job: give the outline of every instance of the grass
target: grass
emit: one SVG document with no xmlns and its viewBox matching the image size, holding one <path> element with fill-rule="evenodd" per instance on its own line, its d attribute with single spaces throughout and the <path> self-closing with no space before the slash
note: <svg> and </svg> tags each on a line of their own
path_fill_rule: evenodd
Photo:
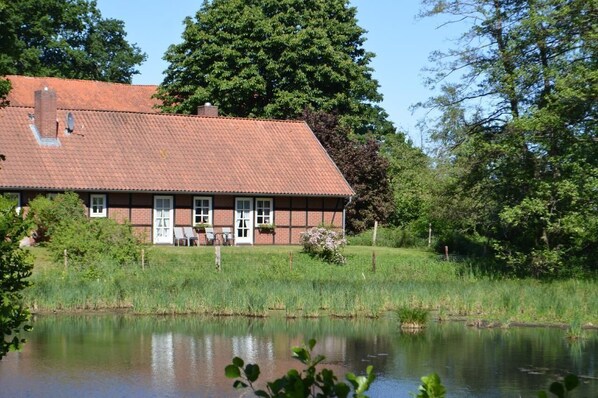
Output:
<svg viewBox="0 0 598 398">
<path fill-rule="evenodd" d="M 420 308 L 412 308 L 402 307 L 397 310 L 397 313 L 400 324 L 401 329 L 423 329 L 426 324 L 428 316 L 428 311 L 424 309 Z"/>
<path fill-rule="evenodd" d="M 439 260 L 432 253 L 413 249 L 377 248 L 349 246 L 343 251 L 348 261 L 344 266 L 329 265 L 307 255 L 297 246 L 278 247 L 265 246 L 261 247 L 222 247 L 222 271 L 216 271 L 214 247 L 155 247 L 148 249 L 145 270 L 138 264 L 120 267 L 109 264 L 97 264 L 86 270 L 64 269 L 64 264 L 51 263 L 44 248 L 32 248 L 36 261 L 32 280 L 35 284 L 25 291 L 26 303 L 35 311 L 77 311 L 122 310 L 140 314 L 168 314 L 195 313 L 213 315 L 236 315 L 265 316 L 280 314 L 291 318 L 327 316 L 350 317 L 375 317 L 405 307 L 433 311 L 443 318 L 461 317 L 509 323 L 552 323 L 569 324 L 574 320 L 583 325 L 598 325 L 598 282 L 591 280 L 569 280 L 546 282 L 533 280 L 499 279 L 468 271 L 472 269 L 470 265 Z M 376 272 L 372 271 L 372 250 L 376 251 Z"/>
</svg>

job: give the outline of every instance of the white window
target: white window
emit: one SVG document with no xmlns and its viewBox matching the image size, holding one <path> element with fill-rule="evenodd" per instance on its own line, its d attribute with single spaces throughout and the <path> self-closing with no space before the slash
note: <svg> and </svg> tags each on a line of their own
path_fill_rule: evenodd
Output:
<svg viewBox="0 0 598 398">
<path fill-rule="evenodd" d="M 257 198 L 256 201 L 256 223 L 258 226 L 262 224 L 273 224 L 273 200 L 269 198 Z"/>
<path fill-rule="evenodd" d="M 106 194 L 90 194 L 90 204 L 89 209 L 90 213 L 90 217 L 106 217 L 107 215 L 106 198 Z"/>
<path fill-rule="evenodd" d="M 21 209 L 20 194 L 21 193 L 11 192 L 7 192 L 3 194 L 3 196 L 12 201 L 16 202 L 16 209 L 17 213 L 19 213 Z"/>
<path fill-rule="evenodd" d="M 193 221 L 194 225 L 201 224 L 212 224 L 212 197 L 194 197 L 193 204 Z"/>
</svg>

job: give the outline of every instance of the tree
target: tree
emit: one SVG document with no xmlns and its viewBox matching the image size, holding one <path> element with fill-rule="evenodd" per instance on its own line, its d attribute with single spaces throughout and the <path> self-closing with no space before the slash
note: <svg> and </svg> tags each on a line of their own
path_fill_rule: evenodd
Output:
<svg viewBox="0 0 598 398">
<path fill-rule="evenodd" d="M 0 75 L 14 74 L 33 76 L 46 76 L 130 83 L 133 75 L 139 73 L 135 68 L 147 58 L 136 45 L 129 44 L 125 38 L 124 23 L 119 20 L 102 18 L 95 1 L 79 0 L 0 0 L 0 20 L 2 24 L 0 31 Z"/>
<path fill-rule="evenodd" d="M 11 84 L 9 80 L 0 78 L 0 109 L 8 105 L 6 98 L 11 88 Z"/>
<path fill-rule="evenodd" d="M 31 275 L 32 263 L 28 253 L 19 248 L 20 239 L 28 234 L 29 224 L 16 211 L 16 204 L 8 198 L 0 196 L 0 328 L 2 332 L 2 340 L 0 346 L 0 359 L 11 350 L 18 349 L 24 341 L 20 334 L 30 329 L 26 323 L 29 319 L 29 311 L 22 304 L 22 298 L 21 291 L 30 285 L 26 278 Z"/>
<path fill-rule="evenodd" d="M 417 220 L 424 220 L 426 232 L 429 219 L 430 205 L 438 184 L 438 180 L 430 158 L 420 149 L 416 147 L 401 133 L 385 136 L 381 150 L 383 155 L 389 162 L 388 173 L 390 177 L 390 182 L 394 196 L 394 208 L 390 220 L 392 224 L 403 227 Z"/>
<path fill-rule="evenodd" d="M 349 139 L 350 133 L 339 124 L 339 119 L 336 115 L 323 112 L 316 112 L 305 110 L 303 117 L 346 179 L 355 191 L 356 195 L 346 208 L 347 230 L 351 233 L 357 233 L 373 227 L 375 221 L 386 222 L 393 209 L 392 191 L 389 184 L 388 167 L 388 162 L 380 153 L 380 146 L 377 141 L 370 139 L 363 143 Z"/>
<path fill-rule="evenodd" d="M 355 7 L 350 7 L 348 0 L 206 0 L 193 19 L 186 17 L 182 43 L 170 46 L 164 57 L 170 64 L 166 71 L 166 76 L 158 91 L 158 96 L 163 102 L 163 110 L 178 113 L 195 113 L 197 106 L 209 102 L 216 104 L 224 115 L 245 117 L 298 118 L 306 107 L 328 112 L 337 111 L 342 123 L 358 133 L 371 132 L 378 135 L 394 131 L 386 113 L 377 105 L 383 97 L 378 93 L 378 82 L 371 77 L 372 70 L 369 64 L 374 55 L 363 48 L 365 31 L 357 25 Z"/>
<path fill-rule="evenodd" d="M 432 136 L 447 149 L 445 158 L 455 166 L 455 173 L 461 176 L 461 192 L 474 202 L 476 196 L 486 201 L 486 206 L 477 208 L 482 234 L 491 239 L 496 255 L 517 273 L 540 276 L 568 273 L 577 268 L 598 269 L 598 260 L 594 254 L 598 249 L 598 153 L 596 125 L 598 90 L 596 0 L 476 0 L 471 2 L 424 0 L 424 15 L 448 14 L 458 19 L 470 21 L 470 28 L 461 38 L 460 47 L 445 53 L 435 53 L 431 59 L 441 64 L 429 81 L 431 85 L 441 84 L 441 94 L 431 99 L 426 106 L 441 110 L 441 115 L 432 130 Z M 450 82 L 448 77 L 460 73 L 459 81 Z"/>
</svg>

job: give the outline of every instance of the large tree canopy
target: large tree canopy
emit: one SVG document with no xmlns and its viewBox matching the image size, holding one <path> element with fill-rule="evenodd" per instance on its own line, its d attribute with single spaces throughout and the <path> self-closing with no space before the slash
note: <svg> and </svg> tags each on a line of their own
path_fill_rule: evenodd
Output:
<svg viewBox="0 0 598 398">
<path fill-rule="evenodd" d="M 348 133 L 340 124 L 337 116 L 329 113 L 306 110 L 302 116 L 336 164 L 343 175 L 355 191 L 356 195 L 346 208 L 347 222 L 347 230 L 351 233 L 358 233 L 373 227 L 375 221 L 386 222 L 393 211 L 392 191 L 388 174 L 388 162 L 380 153 L 379 143 L 371 138 L 362 143 L 348 138 Z"/>
<path fill-rule="evenodd" d="M 341 122 L 359 133 L 371 132 L 382 135 L 393 130 L 385 112 L 375 104 L 381 101 L 377 81 L 372 78 L 369 62 L 374 55 L 363 48 L 365 31 L 357 25 L 355 8 L 349 6 L 346 0 L 206 0 L 193 19 L 186 18 L 182 44 L 171 45 L 164 57 L 170 64 L 166 71 L 166 77 L 159 90 L 159 98 L 163 101 L 166 112 L 195 113 L 197 106 L 209 102 L 216 104 L 224 115 L 248 117 L 299 118 L 306 107 L 341 114 Z"/>
<path fill-rule="evenodd" d="M 578 267 L 598 268 L 598 143 L 596 127 L 598 88 L 598 23 L 598 2 L 594 0 L 477 0 L 466 2 L 455 0 L 424 0 L 425 15 L 445 14 L 457 19 L 471 21 L 471 29 L 463 35 L 459 48 L 434 55 L 433 61 L 441 63 L 430 83 L 441 85 L 442 93 L 426 105 L 440 109 L 441 115 L 431 133 L 447 151 L 447 159 L 455 165 L 454 172 L 460 177 L 454 191 L 461 195 L 460 203 L 471 203 L 469 220 L 477 220 L 470 231 L 485 235 L 493 244 L 496 255 L 517 272 L 538 275 L 568 272 Z M 446 79 L 460 73 L 460 79 L 452 84 Z"/>
<path fill-rule="evenodd" d="M 130 83 L 133 75 L 139 73 L 135 68 L 147 58 L 136 45 L 132 45 L 127 42 L 123 21 L 103 18 L 94 1 L 80 0 L 0 0 L 0 75 L 13 74 L 35 76 L 48 76 Z"/>
</svg>

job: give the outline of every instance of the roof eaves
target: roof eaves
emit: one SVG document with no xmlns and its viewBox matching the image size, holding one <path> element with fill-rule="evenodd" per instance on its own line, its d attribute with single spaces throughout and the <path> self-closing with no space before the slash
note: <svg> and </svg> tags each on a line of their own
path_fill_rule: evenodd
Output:
<svg viewBox="0 0 598 398">
<path fill-rule="evenodd" d="M 279 192 L 257 191 L 228 191 L 224 190 L 220 191 L 176 190 L 154 189 L 150 190 L 146 189 L 108 188 L 104 187 L 63 187 L 41 186 L 29 186 L 9 185 L 1 186 L 0 184 L 0 189 L 5 190 L 32 190 L 53 192 L 60 191 L 95 192 L 113 192 L 122 193 L 126 192 L 137 193 L 156 193 L 185 194 L 218 195 L 248 195 L 271 196 L 318 197 L 332 197 L 347 198 L 353 196 L 346 193 L 325 193 L 320 192 L 316 193 L 300 192 Z"/>
</svg>

